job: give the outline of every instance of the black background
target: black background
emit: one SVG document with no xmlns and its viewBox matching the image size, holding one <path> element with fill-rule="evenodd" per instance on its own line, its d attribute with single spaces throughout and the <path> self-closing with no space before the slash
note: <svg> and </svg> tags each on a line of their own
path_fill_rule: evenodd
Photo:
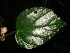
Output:
<svg viewBox="0 0 70 53">
<path fill-rule="evenodd" d="M 10 36 L 6 37 L 6 40 L 2 42 L 0 40 L 0 51 L 4 52 L 13 53 L 29 53 L 33 52 L 31 53 L 35 52 L 48 53 L 52 52 L 61 53 L 59 52 L 66 53 L 70 53 L 69 49 L 70 51 L 70 1 L 68 0 L 57 0 L 59 1 L 55 0 L 48 0 L 46 4 L 45 5 L 43 0 L 0 0 L 0 15 L 1 19 L 5 19 L 4 20 L 2 23 L 4 27 L 5 25 L 8 29 L 8 30 L 7 34 L 11 32 L 16 30 L 16 23 L 15 25 L 16 21 L 16 20 L 19 14 L 23 11 L 28 8 L 37 7 L 35 6 L 39 7 L 37 6 L 42 7 L 46 7 L 52 9 L 57 15 L 61 17 L 61 18 L 67 25 L 62 28 L 58 33 L 47 42 L 43 45 L 31 50 L 28 50 L 19 46 L 16 42 L 15 39 L 15 34 L 13 34 Z"/>
</svg>

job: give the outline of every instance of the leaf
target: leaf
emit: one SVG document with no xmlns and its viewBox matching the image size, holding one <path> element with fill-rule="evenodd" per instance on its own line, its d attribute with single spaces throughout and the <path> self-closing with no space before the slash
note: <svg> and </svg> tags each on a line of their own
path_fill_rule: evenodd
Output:
<svg viewBox="0 0 70 53">
<path fill-rule="evenodd" d="M 50 40 L 51 38 L 52 37 L 64 26 L 67 24 L 61 20 L 60 17 L 59 17 L 50 9 L 42 7 L 33 7 L 35 8 L 27 9 L 20 14 L 17 18 L 16 23 L 16 29 L 17 31 L 15 37 L 17 43 L 22 47 L 28 49 L 30 49 L 38 47 L 40 45 L 44 44 L 45 42 Z"/>
</svg>

